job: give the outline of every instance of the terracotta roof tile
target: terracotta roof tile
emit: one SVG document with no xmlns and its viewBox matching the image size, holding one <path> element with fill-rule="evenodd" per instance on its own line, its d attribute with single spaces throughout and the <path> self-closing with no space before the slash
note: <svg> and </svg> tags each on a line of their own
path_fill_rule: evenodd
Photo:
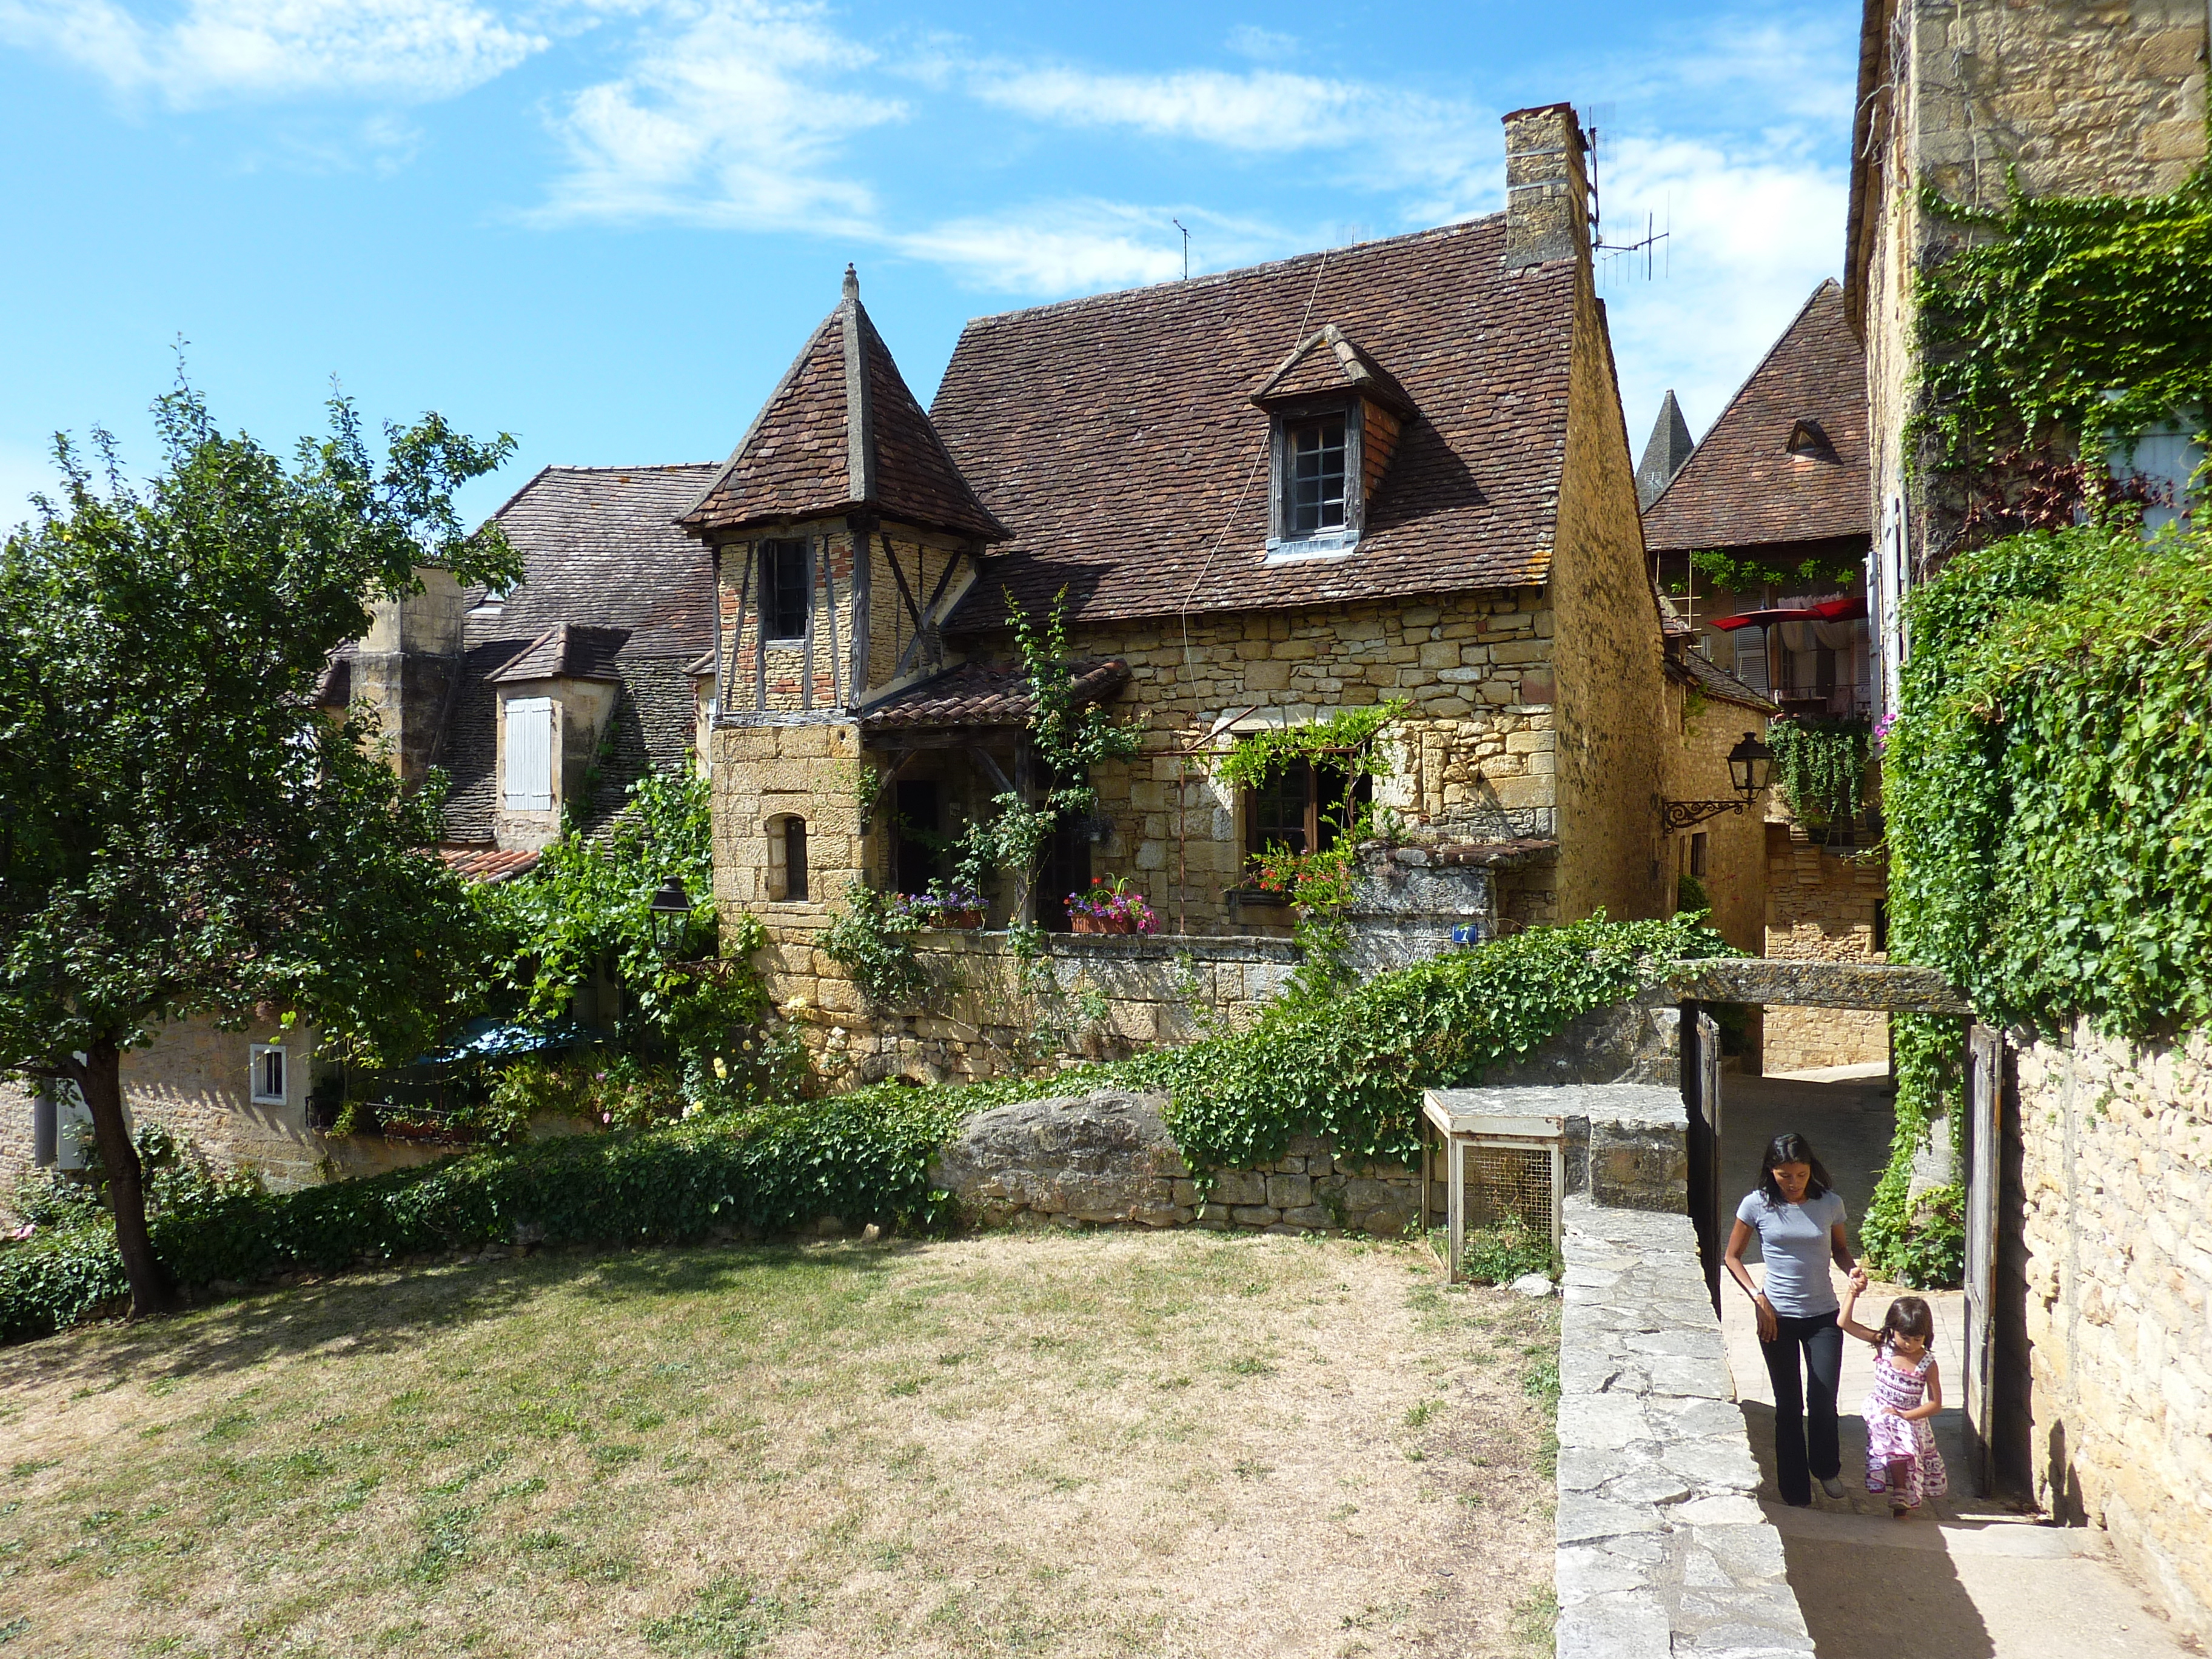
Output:
<svg viewBox="0 0 2212 1659">
<path fill-rule="evenodd" d="M 858 297 L 857 281 L 848 267 L 844 297 L 811 338 L 726 462 L 680 519 L 696 532 L 723 531 L 863 511 L 987 541 L 1003 540 L 1007 533 L 978 500 L 905 382 Z"/>
<path fill-rule="evenodd" d="M 1251 402 L 1264 406 L 1331 392 L 1367 395 L 1402 416 L 1414 412 L 1410 398 L 1390 374 L 1347 337 L 1335 324 L 1331 324 L 1307 337 L 1252 395 Z"/>
<path fill-rule="evenodd" d="M 865 730 L 935 726 L 1018 726 L 1027 724 L 1035 705 L 1024 669 L 970 662 L 951 669 L 879 703 L 864 716 Z M 1078 703 L 1110 697 L 1129 682 L 1132 674 L 1125 662 L 1109 660 L 1073 663 L 1072 696 Z"/>
<path fill-rule="evenodd" d="M 1223 274 L 981 319 L 964 330 L 931 413 L 954 459 L 1015 539 L 988 567 L 954 627 L 994 626 L 1002 617 L 1001 589 L 1034 607 L 1066 586 L 1072 614 L 1097 618 L 1334 603 L 1347 599 L 1538 584 L 1547 580 L 1565 441 L 1576 275 L 1571 259 L 1505 271 L 1502 214 L 1458 225 Z M 1390 373 L 1419 412 L 1407 422 L 1354 554 L 1267 565 L 1269 417 L 1249 400 L 1311 331 L 1311 318 L 1327 319 Z"/>
<path fill-rule="evenodd" d="M 1868 535 L 1870 523 L 1866 378 L 1864 351 L 1846 325 L 1841 287 L 1832 280 L 1820 284 L 1644 517 L 1647 548 L 1656 553 Z M 1802 421 L 1814 422 L 1827 441 L 1801 455 L 1789 452 L 1793 431 Z"/>
<path fill-rule="evenodd" d="M 536 851 L 500 850 L 490 847 L 441 847 L 440 855 L 448 867 L 465 879 L 492 885 L 526 872 L 539 862 L 540 854 Z"/>
</svg>

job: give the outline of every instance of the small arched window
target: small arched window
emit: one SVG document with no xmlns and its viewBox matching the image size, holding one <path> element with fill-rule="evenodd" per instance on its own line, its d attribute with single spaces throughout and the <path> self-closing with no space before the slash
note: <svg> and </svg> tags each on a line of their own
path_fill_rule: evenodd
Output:
<svg viewBox="0 0 2212 1659">
<path fill-rule="evenodd" d="M 775 817 L 769 822 L 769 896 L 771 901 L 805 901 L 809 896 L 806 821 L 795 814 Z"/>
</svg>

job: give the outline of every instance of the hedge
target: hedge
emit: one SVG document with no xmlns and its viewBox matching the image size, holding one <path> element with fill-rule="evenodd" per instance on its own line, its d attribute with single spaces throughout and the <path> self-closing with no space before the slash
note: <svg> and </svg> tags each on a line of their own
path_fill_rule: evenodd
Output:
<svg viewBox="0 0 2212 1659">
<path fill-rule="evenodd" d="M 520 1231 L 548 1244 L 667 1244 L 696 1241 L 720 1229 L 787 1233 L 823 1217 L 927 1224 L 938 1218 L 926 1166 L 965 1114 L 955 1091 L 905 1091 L 903 1099 L 838 1097 L 656 1129 L 565 1138 L 287 1193 L 236 1194 L 154 1218 L 149 1225 L 157 1257 L 175 1284 L 257 1279 L 292 1269 L 335 1272 L 359 1263 L 512 1242 Z M 94 1223 L 46 1233 L 0 1250 L 0 1343 L 44 1336 L 93 1316 L 127 1291 L 110 1224 Z"/>
</svg>

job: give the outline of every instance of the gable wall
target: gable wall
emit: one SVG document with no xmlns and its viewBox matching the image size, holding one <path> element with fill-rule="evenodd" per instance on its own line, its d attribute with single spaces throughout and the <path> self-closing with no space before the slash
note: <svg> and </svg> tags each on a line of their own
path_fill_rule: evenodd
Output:
<svg viewBox="0 0 2212 1659">
<path fill-rule="evenodd" d="M 1633 472 L 1602 316 L 1585 274 L 1578 290 L 1567 439 L 1553 559 L 1551 592 L 1554 617 L 1559 836 L 1559 902 L 1563 919 L 1577 919 L 1601 908 L 1616 920 L 1662 915 L 1672 911 L 1672 871 L 1663 856 L 1656 801 L 1664 788 L 1662 653 L 1658 615 L 1645 562 Z"/>
</svg>

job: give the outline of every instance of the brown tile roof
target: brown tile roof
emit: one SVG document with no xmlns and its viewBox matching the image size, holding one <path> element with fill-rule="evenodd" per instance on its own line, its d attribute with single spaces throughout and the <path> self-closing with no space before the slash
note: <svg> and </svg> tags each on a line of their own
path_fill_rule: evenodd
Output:
<svg viewBox="0 0 2212 1659">
<path fill-rule="evenodd" d="M 1780 713 L 1779 706 L 1731 673 L 1720 667 L 1694 649 L 1686 649 L 1678 656 L 1670 653 L 1664 665 L 1668 673 L 1680 683 L 1695 686 L 1711 698 L 1726 701 L 1771 716 Z"/>
<path fill-rule="evenodd" d="M 547 631 L 488 678 L 494 684 L 551 678 L 614 680 L 618 678 L 614 659 L 630 637 L 627 629 L 580 626 L 563 623 Z"/>
<path fill-rule="evenodd" d="M 481 604 L 467 617 L 470 644 L 494 637 L 514 640 L 516 650 L 562 623 L 629 629 L 630 652 L 694 655 L 711 649 L 714 635 L 711 553 L 672 525 L 718 471 L 710 464 L 636 467 L 546 467 L 526 483 L 495 515 L 525 562 L 525 578 L 500 605 Z"/>
<path fill-rule="evenodd" d="M 939 726 L 1017 726 L 1027 724 L 1035 706 L 1024 669 L 970 662 L 952 668 L 878 704 L 863 717 L 865 730 Z M 1073 663 L 1072 696 L 1078 703 L 1110 697 L 1129 682 L 1131 675 L 1126 662 L 1109 660 Z"/>
<path fill-rule="evenodd" d="M 1331 324 L 1307 337 L 1252 395 L 1252 403 L 1266 406 L 1300 398 L 1330 393 L 1360 393 L 1403 415 L 1413 412 L 1413 401 L 1391 375 L 1348 337 L 1338 325 Z"/>
<path fill-rule="evenodd" d="M 857 279 L 848 266 L 842 301 L 815 332 L 712 483 L 680 514 L 683 525 L 697 532 L 723 531 L 861 511 L 988 541 L 1004 540 L 1006 532 L 980 502 L 906 384 L 859 299 Z"/>
<path fill-rule="evenodd" d="M 1656 553 L 1868 535 L 1870 523 L 1865 353 L 1846 324 L 1842 290 L 1832 279 L 1820 284 L 1644 517 L 1646 546 Z M 1801 422 L 1812 422 L 1827 441 L 1801 454 L 1789 453 L 1792 434 Z"/>
<path fill-rule="evenodd" d="M 538 851 L 501 850 L 486 847 L 449 847 L 440 848 L 440 855 L 448 867 L 464 878 L 491 885 L 529 872 L 539 861 L 540 854 Z"/>
<path fill-rule="evenodd" d="M 1565 439 L 1575 277 L 1571 259 L 1504 271 L 1503 214 L 1457 225 L 1228 273 L 976 319 L 964 330 L 931 412 L 954 458 L 1015 538 L 988 566 L 954 626 L 988 627 L 1000 619 L 1002 588 L 1034 607 L 1066 586 L 1073 614 L 1099 618 L 1333 603 L 1358 598 L 1537 584 L 1547 580 Z M 1333 324 L 1393 376 L 1414 408 L 1369 514 L 1361 546 L 1348 556 L 1267 564 L 1268 417 L 1249 398 L 1318 323 Z"/>
</svg>

